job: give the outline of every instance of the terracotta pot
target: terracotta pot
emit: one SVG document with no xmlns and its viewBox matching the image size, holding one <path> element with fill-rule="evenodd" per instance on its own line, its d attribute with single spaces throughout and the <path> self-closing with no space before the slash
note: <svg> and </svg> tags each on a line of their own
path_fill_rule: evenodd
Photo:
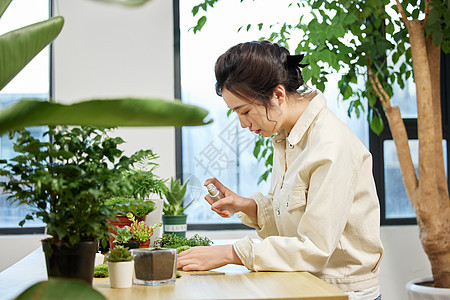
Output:
<svg viewBox="0 0 450 300">
<path fill-rule="evenodd" d="M 125 226 L 131 226 L 132 222 L 125 216 L 127 215 L 117 215 L 115 216 L 119 219 L 117 220 L 112 220 L 108 219 L 107 222 L 112 225 L 117 226 L 115 227 L 121 228 Z M 110 228 L 108 230 L 110 234 L 109 237 L 109 246 L 112 250 L 115 246 L 114 242 L 113 244 L 114 238 L 111 234 L 117 234 L 117 230 Z M 138 217 L 135 219 L 139 222 L 144 220 L 144 217 Z"/>
<path fill-rule="evenodd" d="M 432 287 L 429 283 L 433 283 L 433 278 L 418 278 L 413 280 L 412 280 L 407 283 L 406 287 L 408 294 L 408 298 L 411 300 L 446 300 L 450 299 L 450 288 L 436 288 Z"/>
<path fill-rule="evenodd" d="M 140 242 L 139 247 L 140 248 L 149 248 L 150 244 L 150 240 L 149 240 L 145 242 Z"/>
</svg>

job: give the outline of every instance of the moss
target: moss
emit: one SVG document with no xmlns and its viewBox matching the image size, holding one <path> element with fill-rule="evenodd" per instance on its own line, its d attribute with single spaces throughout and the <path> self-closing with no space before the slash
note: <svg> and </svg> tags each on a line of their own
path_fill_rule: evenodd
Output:
<svg viewBox="0 0 450 300">
<path fill-rule="evenodd" d="M 97 278 L 104 278 L 109 277 L 108 269 L 107 264 L 101 264 L 94 267 L 94 277 Z"/>
</svg>

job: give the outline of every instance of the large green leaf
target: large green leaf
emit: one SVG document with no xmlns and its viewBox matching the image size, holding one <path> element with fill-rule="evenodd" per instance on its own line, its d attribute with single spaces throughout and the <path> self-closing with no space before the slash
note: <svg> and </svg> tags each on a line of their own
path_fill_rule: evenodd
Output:
<svg viewBox="0 0 450 300">
<path fill-rule="evenodd" d="M 119 4 L 129 6 L 139 6 L 144 4 L 152 0 L 95 0 L 98 1 L 110 3 Z"/>
<path fill-rule="evenodd" d="M 158 99 L 148 99 L 129 98 L 125 99 L 96 99 L 78 102 L 70 105 L 49 102 L 32 99 L 23 99 L 12 106 L 0 111 L 0 135 L 9 131 L 29 126 L 44 125 L 87 125 L 107 127 L 126 126 L 188 126 L 203 125 L 212 122 L 212 120 L 204 120 L 209 112 L 198 107 L 181 103 L 180 101 L 170 101 Z"/>
<path fill-rule="evenodd" d="M 11 2 L 13 0 L 0 0 L 0 17 L 2 16 L 4 12 Z"/>
<path fill-rule="evenodd" d="M 17 300 L 34 299 L 65 299 L 69 300 L 76 299 L 84 299 L 101 300 L 106 299 L 103 295 L 90 286 L 83 282 L 76 280 L 53 278 L 46 281 L 42 281 L 35 284 L 28 288 L 16 298 Z"/>
<path fill-rule="evenodd" d="M 65 20 L 59 16 L 51 19 L 30 25 L 7 33 L 0 36 L 0 90 L 4 88 L 36 55 L 56 38 L 62 29 Z"/>
</svg>

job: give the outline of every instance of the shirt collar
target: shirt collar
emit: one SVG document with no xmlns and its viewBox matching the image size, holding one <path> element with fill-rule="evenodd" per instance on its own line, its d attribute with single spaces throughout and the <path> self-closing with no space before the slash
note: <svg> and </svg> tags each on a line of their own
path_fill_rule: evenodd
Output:
<svg viewBox="0 0 450 300">
<path fill-rule="evenodd" d="M 322 109 L 326 107 L 326 99 L 320 91 L 317 91 L 317 94 L 311 101 L 292 129 L 287 139 L 288 142 L 293 145 L 297 144 L 301 139 L 314 120 Z M 286 134 L 284 130 L 282 130 L 274 137 L 273 141 L 278 143 L 282 140 L 286 139 Z"/>
</svg>

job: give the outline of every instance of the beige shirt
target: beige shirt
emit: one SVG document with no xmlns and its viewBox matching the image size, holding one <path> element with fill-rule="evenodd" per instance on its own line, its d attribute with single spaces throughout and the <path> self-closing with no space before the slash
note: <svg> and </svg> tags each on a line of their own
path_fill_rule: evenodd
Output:
<svg viewBox="0 0 450 300">
<path fill-rule="evenodd" d="M 326 108 L 326 98 L 320 92 L 311 101 L 287 137 L 282 131 L 273 138 L 274 152 L 273 169 L 271 185 L 268 195 L 257 193 L 251 197 L 257 202 L 257 219 L 253 219 L 241 212 L 237 214 L 243 223 L 256 229 L 263 241 L 256 243 L 247 237 L 236 242 L 234 248 L 241 261 L 248 269 L 258 271 L 308 271 L 345 291 L 357 291 L 378 285 L 378 272 L 383 250 L 380 238 L 379 204 L 372 172 L 372 158 L 370 153 L 350 129 L 331 112 Z"/>
</svg>

